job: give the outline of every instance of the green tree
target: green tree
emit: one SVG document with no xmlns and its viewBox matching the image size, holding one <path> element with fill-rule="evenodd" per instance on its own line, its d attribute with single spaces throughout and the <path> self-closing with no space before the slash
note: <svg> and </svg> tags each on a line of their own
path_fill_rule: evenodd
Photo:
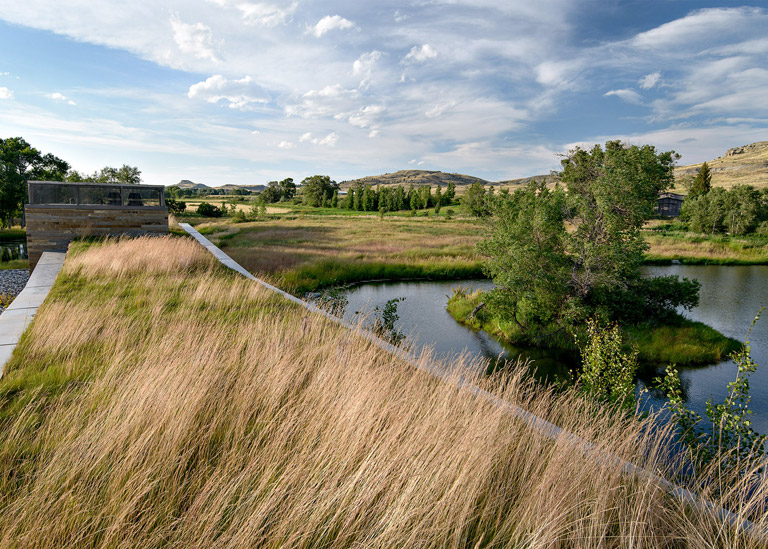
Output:
<svg viewBox="0 0 768 549">
<path fill-rule="evenodd" d="M 707 194 L 711 189 L 711 172 L 707 162 L 704 162 L 693 180 L 689 189 L 689 198 L 693 198 L 699 196 Z"/>
<path fill-rule="evenodd" d="M 99 171 L 94 173 L 89 179 L 91 181 L 108 184 L 132 184 L 136 185 L 141 183 L 141 171 L 136 167 L 125 164 L 119 168 L 106 166 Z"/>
<path fill-rule="evenodd" d="M 279 188 L 281 199 L 285 201 L 289 201 L 295 196 L 296 192 L 296 185 L 292 178 L 287 178 L 279 182 Z"/>
<path fill-rule="evenodd" d="M 469 212 L 471 214 L 477 217 L 484 217 L 490 214 L 490 212 L 486 198 L 486 193 L 484 185 L 480 182 L 475 182 L 469 186 L 462 198 L 462 204 Z"/>
<path fill-rule="evenodd" d="M 50 180 L 63 181 L 70 167 L 67 162 L 49 153 L 43 154 L 20 137 L 12 137 L 5 139 L 0 138 L 0 218 L 3 224 L 9 224 L 11 219 L 19 213 L 23 214 L 23 205 L 27 199 L 27 182 L 31 180 Z"/>
<path fill-rule="evenodd" d="M 330 201 L 333 195 L 334 191 L 338 190 L 339 186 L 335 181 L 331 180 L 329 176 L 315 175 L 304 179 L 301 183 L 303 194 L 304 203 L 309 206 L 318 207 Z"/>
<path fill-rule="evenodd" d="M 497 289 L 492 292 L 493 304 L 515 322 L 524 338 L 531 339 L 544 333 L 572 328 L 599 310 L 609 320 L 621 315 L 620 305 L 605 296 L 637 296 L 637 301 L 651 310 L 663 313 L 679 305 L 690 305 L 691 282 L 671 277 L 663 284 L 676 287 L 661 293 L 666 300 L 652 303 L 641 294 L 647 286 L 640 280 L 640 270 L 646 245 L 640 232 L 642 225 L 653 213 L 658 193 L 671 185 L 675 152 L 657 153 L 652 146 L 628 146 L 612 140 L 603 148 L 597 144 L 590 152 L 577 147 L 562 162 L 561 180 L 566 186 L 567 192 L 557 185 L 552 191 L 543 183 L 532 183 L 512 194 L 502 193 L 492 202 L 493 212 L 488 239 L 480 243 L 480 251 L 486 256 L 485 271 L 496 283 Z"/>
<path fill-rule="evenodd" d="M 445 192 L 444 198 L 446 202 L 445 205 L 451 205 L 455 198 L 456 188 L 455 183 L 451 181 L 447 185 L 446 194 Z"/>
<path fill-rule="evenodd" d="M 280 187 L 280 183 L 276 181 L 270 181 L 260 195 L 265 203 L 274 203 L 279 201 L 282 197 L 282 192 Z"/>
</svg>

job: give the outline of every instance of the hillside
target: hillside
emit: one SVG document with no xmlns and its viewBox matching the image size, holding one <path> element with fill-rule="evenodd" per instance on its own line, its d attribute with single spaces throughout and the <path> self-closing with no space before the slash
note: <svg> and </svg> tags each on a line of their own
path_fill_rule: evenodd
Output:
<svg viewBox="0 0 768 549">
<path fill-rule="evenodd" d="M 426 185 L 434 186 L 439 184 L 446 187 L 448 183 L 452 182 L 458 187 L 471 185 L 472 183 L 479 182 L 483 184 L 491 184 L 491 182 L 475 177 L 461 174 L 422 170 L 401 170 L 396 172 L 375 176 L 370 176 L 348 181 L 344 181 L 340 183 L 342 189 L 347 189 L 354 186 L 359 183 L 366 185 L 371 185 L 394 186 L 401 185 L 408 186 L 412 184 L 415 186 Z"/>
<path fill-rule="evenodd" d="M 263 191 L 266 185 L 238 185 L 228 184 L 216 187 L 211 187 L 202 183 L 196 183 L 189 180 L 180 180 L 177 184 L 171 185 L 179 188 L 180 189 L 210 189 L 225 190 L 229 191 L 239 189 L 244 189 L 250 191 Z"/>
<path fill-rule="evenodd" d="M 724 155 L 708 162 L 712 175 L 712 182 L 714 186 L 729 188 L 738 184 L 748 184 L 757 187 L 768 187 L 768 141 L 763 141 L 729 149 Z M 700 169 L 702 162 L 675 168 L 675 175 L 677 182 L 687 176 L 693 176 Z"/>
</svg>

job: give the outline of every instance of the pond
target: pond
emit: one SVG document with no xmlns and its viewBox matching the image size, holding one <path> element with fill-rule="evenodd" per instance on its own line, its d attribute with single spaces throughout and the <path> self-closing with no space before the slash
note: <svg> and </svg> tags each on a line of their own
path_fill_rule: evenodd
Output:
<svg viewBox="0 0 768 549">
<path fill-rule="evenodd" d="M 405 298 L 398 306 L 399 321 L 396 326 L 417 346 L 431 346 L 437 354 L 445 356 L 466 352 L 472 356 L 491 360 L 529 358 L 533 361 L 537 376 L 543 379 L 563 377 L 575 366 L 572 356 L 556 351 L 520 348 L 501 343 L 483 332 L 475 332 L 456 322 L 446 311 L 446 304 L 453 288 L 460 286 L 487 289 L 493 284 L 486 280 L 444 282 L 409 282 L 365 284 L 349 289 L 346 294 L 349 300 L 345 318 L 355 321 L 357 311 L 368 311 L 394 298 Z M 742 341 L 755 315 L 761 306 L 768 306 L 768 266 L 673 266 L 645 267 L 645 274 L 656 276 L 677 274 L 682 277 L 695 278 L 701 282 L 700 305 L 685 315 L 692 319 L 704 322 L 726 335 Z M 679 368 L 684 390 L 691 408 L 703 415 L 706 400 L 722 401 L 727 391 L 727 383 L 734 379 L 736 368 L 730 360 L 721 363 L 702 367 Z M 768 313 L 750 335 L 753 359 L 760 365 L 751 379 L 753 422 L 759 432 L 768 434 Z M 655 376 L 663 373 L 662 368 L 647 368 L 642 374 L 637 387 L 643 387 Z M 648 409 L 657 408 L 664 403 L 661 395 L 651 393 L 643 405 Z"/>
<path fill-rule="evenodd" d="M 0 261 L 8 261 L 14 259 L 28 259 L 27 250 L 27 245 L 26 240 L 22 239 L 20 240 L 10 240 L 0 241 Z"/>
</svg>

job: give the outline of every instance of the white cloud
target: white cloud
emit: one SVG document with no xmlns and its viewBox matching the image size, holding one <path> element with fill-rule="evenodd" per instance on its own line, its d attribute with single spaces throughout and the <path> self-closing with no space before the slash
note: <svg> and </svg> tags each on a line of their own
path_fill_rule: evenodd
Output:
<svg viewBox="0 0 768 549">
<path fill-rule="evenodd" d="M 368 135 L 369 138 L 373 138 L 377 137 L 380 133 L 381 132 L 377 129 L 373 129 L 375 130 L 370 131 Z"/>
<path fill-rule="evenodd" d="M 173 32 L 173 38 L 180 51 L 191 54 L 197 58 L 202 59 L 207 59 L 214 62 L 218 62 L 219 60 L 213 40 L 211 28 L 201 23 L 187 24 L 181 21 L 177 16 L 172 16 L 170 22 Z"/>
<path fill-rule="evenodd" d="M 11 90 L 6 87 L 0 87 L 0 100 L 5 99 L 13 99 L 14 94 L 12 90 Z"/>
<path fill-rule="evenodd" d="M 430 118 L 434 118 L 439 116 L 456 105 L 456 103 L 452 101 L 447 103 L 435 105 L 424 113 L 426 117 Z"/>
<path fill-rule="evenodd" d="M 410 16 L 406 14 L 403 14 L 400 10 L 396 10 L 394 14 L 394 20 L 398 23 L 402 22 L 408 19 Z"/>
<path fill-rule="evenodd" d="M 760 8 L 740 7 L 738 8 L 715 8 L 698 10 L 686 16 L 664 24 L 635 36 L 631 42 L 633 46 L 642 49 L 662 50 L 670 48 L 681 48 L 698 47 L 701 41 L 707 42 L 717 35 L 729 34 L 736 37 L 746 28 L 751 27 L 757 18 L 765 20 L 766 12 Z"/>
<path fill-rule="evenodd" d="M 334 147 L 338 141 L 339 137 L 334 131 L 322 138 L 313 137 L 313 134 L 310 132 L 306 132 L 300 137 L 299 142 L 308 142 L 317 145 L 321 145 L 325 146 Z"/>
<path fill-rule="evenodd" d="M 362 77 L 360 83 L 360 87 L 364 87 L 370 83 L 372 74 L 373 68 L 376 63 L 384 54 L 380 51 L 376 50 L 362 54 L 357 60 L 354 61 L 353 66 L 352 75 Z"/>
<path fill-rule="evenodd" d="M 291 142 L 283 140 L 276 146 L 282 149 L 290 149 L 294 147 L 294 144 Z"/>
<path fill-rule="evenodd" d="M 332 30 L 339 30 L 355 28 L 357 26 L 352 22 L 338 15 L 333 16 L 326 16 L 319 20 L 317 24 L 310 28 L 309 31 L 316 37 L 320 37 Z"/>
<path fill-rule="evenodd" d="M 256 84 L 250 76 L 237 80 L 230 80 L 221 75 L 213 75 L 204 81 L 190 86 L 187 95 L 190 99 L 200 99 L 213 104 L 223 100 L 227 102 L 229 107 L 235 109 L 248 110 L 253 103 L 268 103 L 269 98 L 262 88 Z"/>
<path fill-rule="evenodd" d="M 298 7 L 299 3 L 295 1 L 290 4 L 286 7 L 277 6 L 273 4 L 264 2 L 253 2 L 234 0 L 208 0 L 211 2 L 220 6 L 234 8 L 240 11 L 243 22 L 247 25 L 255 25 L 268 27 L 272 27 L 289 22 L 296 11 Z"/>
<path fill-rule="evenodd" d="M 646 75 L 642 77 L 639 81 L 639 86 L 643 89 L 650 89 L 657 85 L 661 78 L 661 72 L 654 72 Z"/>
<path fill-rule="evenodd" d="M 76 105 L 76 103 L 59 92 L 52 92 L 54 93 L 45 94 L 45 96 L 54 101 L 59 102 L 64 102 L 70 105 Z"/>
<path fill-rule="evenodd" d="M 423 62 L 427 60 L 435 58 L 438 54 L 437 50 L 427 43 L 420 46 L 413 46 L 408 54 L 404 57 L 403 62 Z"/>
<path fill-rule="evenodd" d="M 341 119 L 346 118 L 351 125 L 361 128 L 366 128 L 371 126 L 376 118 L 386 110 L 382 105 L 370 105 L 372 106 L 367 106 L 360 109 L 355 113 L 348 116 L 345 113 L 338 117 Z"/>
<path fill-rule="evenodd" d="M 627 102 L 634 104 L 642 104 L 642 97 L 635 90 L 629 89 L 618 89 L 616 90 L 612 90 L 605 93 L 604 96 L 615 96 Z"/>
</svg>

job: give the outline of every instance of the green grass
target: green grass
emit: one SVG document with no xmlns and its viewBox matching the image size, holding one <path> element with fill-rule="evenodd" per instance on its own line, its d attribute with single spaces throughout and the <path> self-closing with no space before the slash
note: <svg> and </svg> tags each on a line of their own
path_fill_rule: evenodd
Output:
<svg viewBox="0 0 768 549">
<path fill-rule="evenodd" d="M 650 364 L 675 363 L 681 365 L 702 365 L 715 363 L 725 359 L 730 353 L 741 348 L 741 343 L 720 333 L 714 329 L 700 322 L 691 321 L 679 315 L 675 315 L 666 324 L 655 324 L 647 323 L 631 326 L 622 326 L 625 340 L 638 346 L 640 361 Z M 482 330 L 505 341 L 515 344 L 521 344 L 521 333 L 518 326 L 511 320 L 507 320 L 483 308 L 473 318 L 469 316 L 476 306 L 483 301 L 483 293 L 478 291 L 468 295 L 457 293 L 449 300 L 447 310 L 455 320 L 475 330 Z M 571 336 L 568 334 L 547 340 L 547 346 L 563 349 L 574 353 L 578 352 Z"/>
<path fill-rule="evenodd" d="M 650 247 L 646 256 L 646 264 L 668 264 L 675 260 L 683 264 L 702 265 L 768 265 L 768 236 L 755 234 L 734 236 L 717 234 L 711 235 L 689 232 L 685 224 L 677 220 L 665 221 L 656 220 L 644 229 L 644 236 Z"/>
<path fill-rule="evenodd" d="M 29 269 L 29 261 L 26 259 L 17 259 L 5 262 L 0 262 L 0 270 L 21 269 Z"/>
<path fill-rule="evenodd" d="M 26 229 L 0 229 L 0 242 L 18 240 L 22 240 L 26 238 Z"/>
</svg>

